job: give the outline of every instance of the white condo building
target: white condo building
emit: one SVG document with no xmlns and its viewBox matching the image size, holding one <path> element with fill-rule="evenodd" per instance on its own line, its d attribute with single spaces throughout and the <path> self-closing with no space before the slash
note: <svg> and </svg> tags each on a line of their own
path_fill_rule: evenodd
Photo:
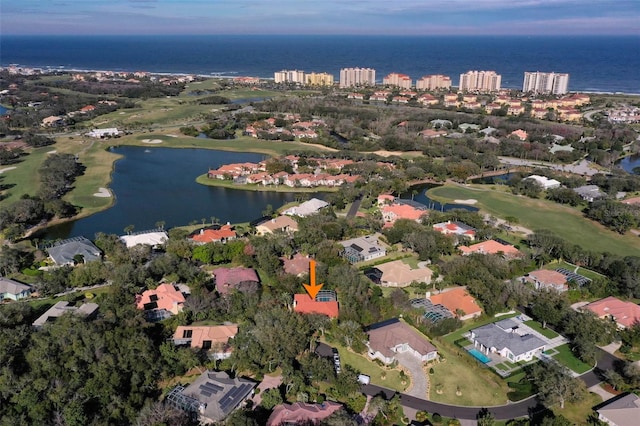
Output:
<svg viewBox="0 0 640 426">
<path fill-rule="evenodd" d="M 371 86 L 375 85 L 375 76 L 376 72 L 375 69 L 367 68 L 343 68 L 340 72 L 340 87 L 342 88 L 360 86 Z"/>
<path fill-rule="evenodd" d="M 296 70 L 283 70 L 274 73 L 274 79 L 275 83 L 296 83 L 305 84 L 305 75 L 304 71 Z"/>
<path fill-rule="evenodd" d="M 412 80 L 408 75 L 404 74 L 395 73 L 391 73 L 385 77 L 384 76 L 383 83 L 385 85 L 394 86 L 405 89 L 411 89 L 412 85 Z"/>
<path fill-rule="evenodd" d="M 501 86 L 501 76 L 494 71 L 469 71 L 466 73 L 460 74 L 459 91 L 492 92 L 499 91 Z"/>
<path fill-rule="evenodd" d="M 416 89 L 421 90 L 429 90 L 450 89 L 451 85 L 451 78 L 448 76 L 438 74 L 436 75 L 425 75 L 420 79 L 416 81 Z"/>
<path fill-rule="evenodd" d="M 529 72 L 525 72 L 524 75 L 523 92 L 531 92 L 536 94 L 540 93 L 549 94 L 561 95 L 568 92 L 568 88 L 569 74 L 565 73 L 561 73 Z"/>
</svg>

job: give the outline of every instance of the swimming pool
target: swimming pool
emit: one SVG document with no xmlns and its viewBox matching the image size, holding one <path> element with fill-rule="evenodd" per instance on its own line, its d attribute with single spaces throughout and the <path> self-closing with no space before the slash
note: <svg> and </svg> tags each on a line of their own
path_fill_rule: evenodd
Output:
<svg viewBox="0 0 640 426">
<path fill-rule="evenodd" d="M 479 361 L 485 364 L 491 361 L 491 359 L 487 356 L 481 352 L 475 349 L 471 349 L 467 351 L 475 358 Z"/>
</svg>

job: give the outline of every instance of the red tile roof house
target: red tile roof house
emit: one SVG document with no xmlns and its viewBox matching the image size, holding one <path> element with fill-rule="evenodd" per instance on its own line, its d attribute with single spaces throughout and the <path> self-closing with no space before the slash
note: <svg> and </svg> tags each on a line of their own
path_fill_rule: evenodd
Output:
<svg viewBox="0 0 640 426">
<path fill-rule="evenodd" d="M 445 235 L 457 235 L 466 237 L 470 239 L 470 240 L 474 240 L 476 232 L 474 228 L 460 222 L 456 222 L 446 221 L 448 222 L 438 223 L 433 225 L 433 229 Z"/>
<path fill-rule="evenodd" d="M 204 244 L 214 242 L 225 242 L 230 240 L 234 240 L 237 236 L 236 232 L 233 230 L 231 225 L 224 225 L 218 229 L 202 229 L 198 232 L 190 237 L 193 242 L 199 244 Z"/>
<path fill-rule="evenodd" d="M 610 318 L 616 322 L 618 328 L 623 329 L 631 326 L 640 321 L 640 306 L 630 302 L 623 301 L 612 296 L 591 303 L 583 307 L 593 312 L 600 318 Z"/>
<path fill-rule="evenodd" d="M 339 317 L 339 306 L 337 300 L 322 301 L 318 301 L 320 295 L 316 296 L 316 300 L 312 300 L 310 296 L 306 294 L 294 294 L 294 311 L 303 314 L 323 314 L 333 319 Z"/>
<path fill-rule="evenodd" d="M 450 290 L 446 290 L 440 293 L 428 296 L 428 297 L 434 305 L 440 304 L 449 310 L 454 315 L 463 321 L 477 317 L 482 314 L 482 309 L 477 304 L 475 299 L 468 293 L 466 289 L 462 287 L 458 287 Z"/>
<path fill-rule="evenodd" d="M 256 292 L 260 285 L 259 279 L 254 269 L 240 267 L 236 267 L 234 268 L 218 268 L 213 271 L 216 283 L 216 290 L 222 295 L 230 294 L 234 290 L 242 292 Z"/>
<path fill-rule="evenodd" d="M 462 253 L 462 255 L 469 255 L 474 253 L 485 254 L 502 254 L 506 258 L 513 258 L 522 257 L 524 254 L 512 245 L 508 244 L 503 244 L 494 240 L 489 240 L 469 246 L 459 246 L 458 248 Z"/>
<path fill-rule="evenodd" d="M 546 289 L 550 290 L 552 289 L 559 292 L 565 292 L 569 290 L 566 276 L 557 271 L 549 270 L 536 270 L 529 273 L 524 279 L 534 285 L 536 289 Z"/>
<path fill-rule="evenodd" d="M 392 204 L 390 205 L 386 205 L 381 208 L 382 215 L 384 220 L 387 227 L 392 224 L 399 219 L 406 219 L 410 220 L 419 221 L 422 216 L 429 214 L 428 211 L 415 208 L 413 206 L 406 204 Z"/>
<path fill-rule="evenodd" d="M 342 408 L 342 405 L 331 401 L 327 401 L 321 404 L 309 404 L 301 402 L 297 402 L 293 404 L 282 404 L 275 407 L 266 424 L 268 426 L 292 425 L 303 424 L 318 424 L 323 420 Z"/>
<path fill-rule="evenodd" d="M 145 291 L 140 295 L 136 295 L 136 308 L 150 312 L 155 311 L 154 319 L 162 319 L 167 318 L 172 315 L 175 315 L 182 311 L 185 303 L 185 292 L 177 284 L 160 284 L 156 289 L 150 289 Z M 188 292 L 188 287 L 184 286 L 186 289 Z"/>
<path fill-rule="evenodd" d="M 395 359 L 395 354 L 407 352 L 424 362 L 437 359 L 437 349 L 430 343 L 426 337 L 407 324 L 397 319 L 392 319 L 386 321 L 374 324 L 368 327 L 368 332 L 369 340 L 367 343 L 369 357 L 373 359 L 378 359 L 386 364 L 391 364 Z"/>
<path fill-rule="evenodd" d="M 228 342 L 238 333 L 238 324 L 226 324 L 215 326 L 178 326 L 173 336 L 173 341 L 175 345 L 187 345 L 192 348 L 199 348 L 212 351 L 211 357 L 215 359 L 225 359 L 230 357 L 232 349 Z"/>
</svg>

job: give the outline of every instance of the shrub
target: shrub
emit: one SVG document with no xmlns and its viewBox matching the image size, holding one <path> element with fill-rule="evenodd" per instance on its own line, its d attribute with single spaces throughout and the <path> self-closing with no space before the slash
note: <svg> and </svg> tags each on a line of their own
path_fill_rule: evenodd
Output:
<svg viewBox="0 0 640 426">
<path fill-rule="evenodd" d="M 440 423 L 442 420 L 442 416 L 438 413 L 433 413 L 432 415 L 432 419 L 434 423 Z"/>
</svg>

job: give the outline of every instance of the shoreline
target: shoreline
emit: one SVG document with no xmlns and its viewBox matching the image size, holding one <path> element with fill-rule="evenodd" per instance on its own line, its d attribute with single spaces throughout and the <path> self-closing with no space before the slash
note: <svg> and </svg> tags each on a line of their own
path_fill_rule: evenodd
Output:
<svg viewBox="0 0 640 426">
<path fill-rule="evenodd" d="M 96 69 L 82 68 L 71 66 L 68 69 L 66 66 L 44 65 L 29 65 L 16 63 L 4 64 L 0 64 L 0 68 L 3 69 L 13 65 L 23 68 L 28 68 L 40 71 L 42 75 L 58 73 L 86 73 L 107 72 L 132 74 L 140 70 L 130 70 L 121 68 L 101 69 Z M 203 74 L 199 72 L 192 72 L 178 71 L 174 72 L 164 71 L 145 71 L 151 75 L 167 77 L 170 76 L 179 76 L 177 77 L 192 76 L 208 79 L 220 79 L 231 80 L 241 77 L 250 77 L 271 82 L 274 81 L 274 77 L 266 77 L 255 75 L 241 74 L 236 71 L 213 72 L 208 74 Z M 580 93 L 596 95 L 640 96 L 640 92 L 613 91 L 599 90 L 590 88 L 570 90 L 566 94 L 580 94 Z M 501 89 L 510 90 L 520 90 L 521 86 L 507 87 L 506 86 Z M 376 85 L 383 85 L 382 80 L 376 80 Z"/>
<path fill-rule="evenodd" d="M 340 187 L 329 187 L 325 186 L 311 187 L 294 188 L 284 185 L 277 186 L 271 185 L 266 186 L 257 184 L 236 184 L 231 181 L 220 179 L 209 179 L 206 172 L 196 178 L 195 182 L 202 185 L 220 187 L 231 189 L 259 192 L 269 192 L 292 193 L 337 192 Z"/>
</svg>

